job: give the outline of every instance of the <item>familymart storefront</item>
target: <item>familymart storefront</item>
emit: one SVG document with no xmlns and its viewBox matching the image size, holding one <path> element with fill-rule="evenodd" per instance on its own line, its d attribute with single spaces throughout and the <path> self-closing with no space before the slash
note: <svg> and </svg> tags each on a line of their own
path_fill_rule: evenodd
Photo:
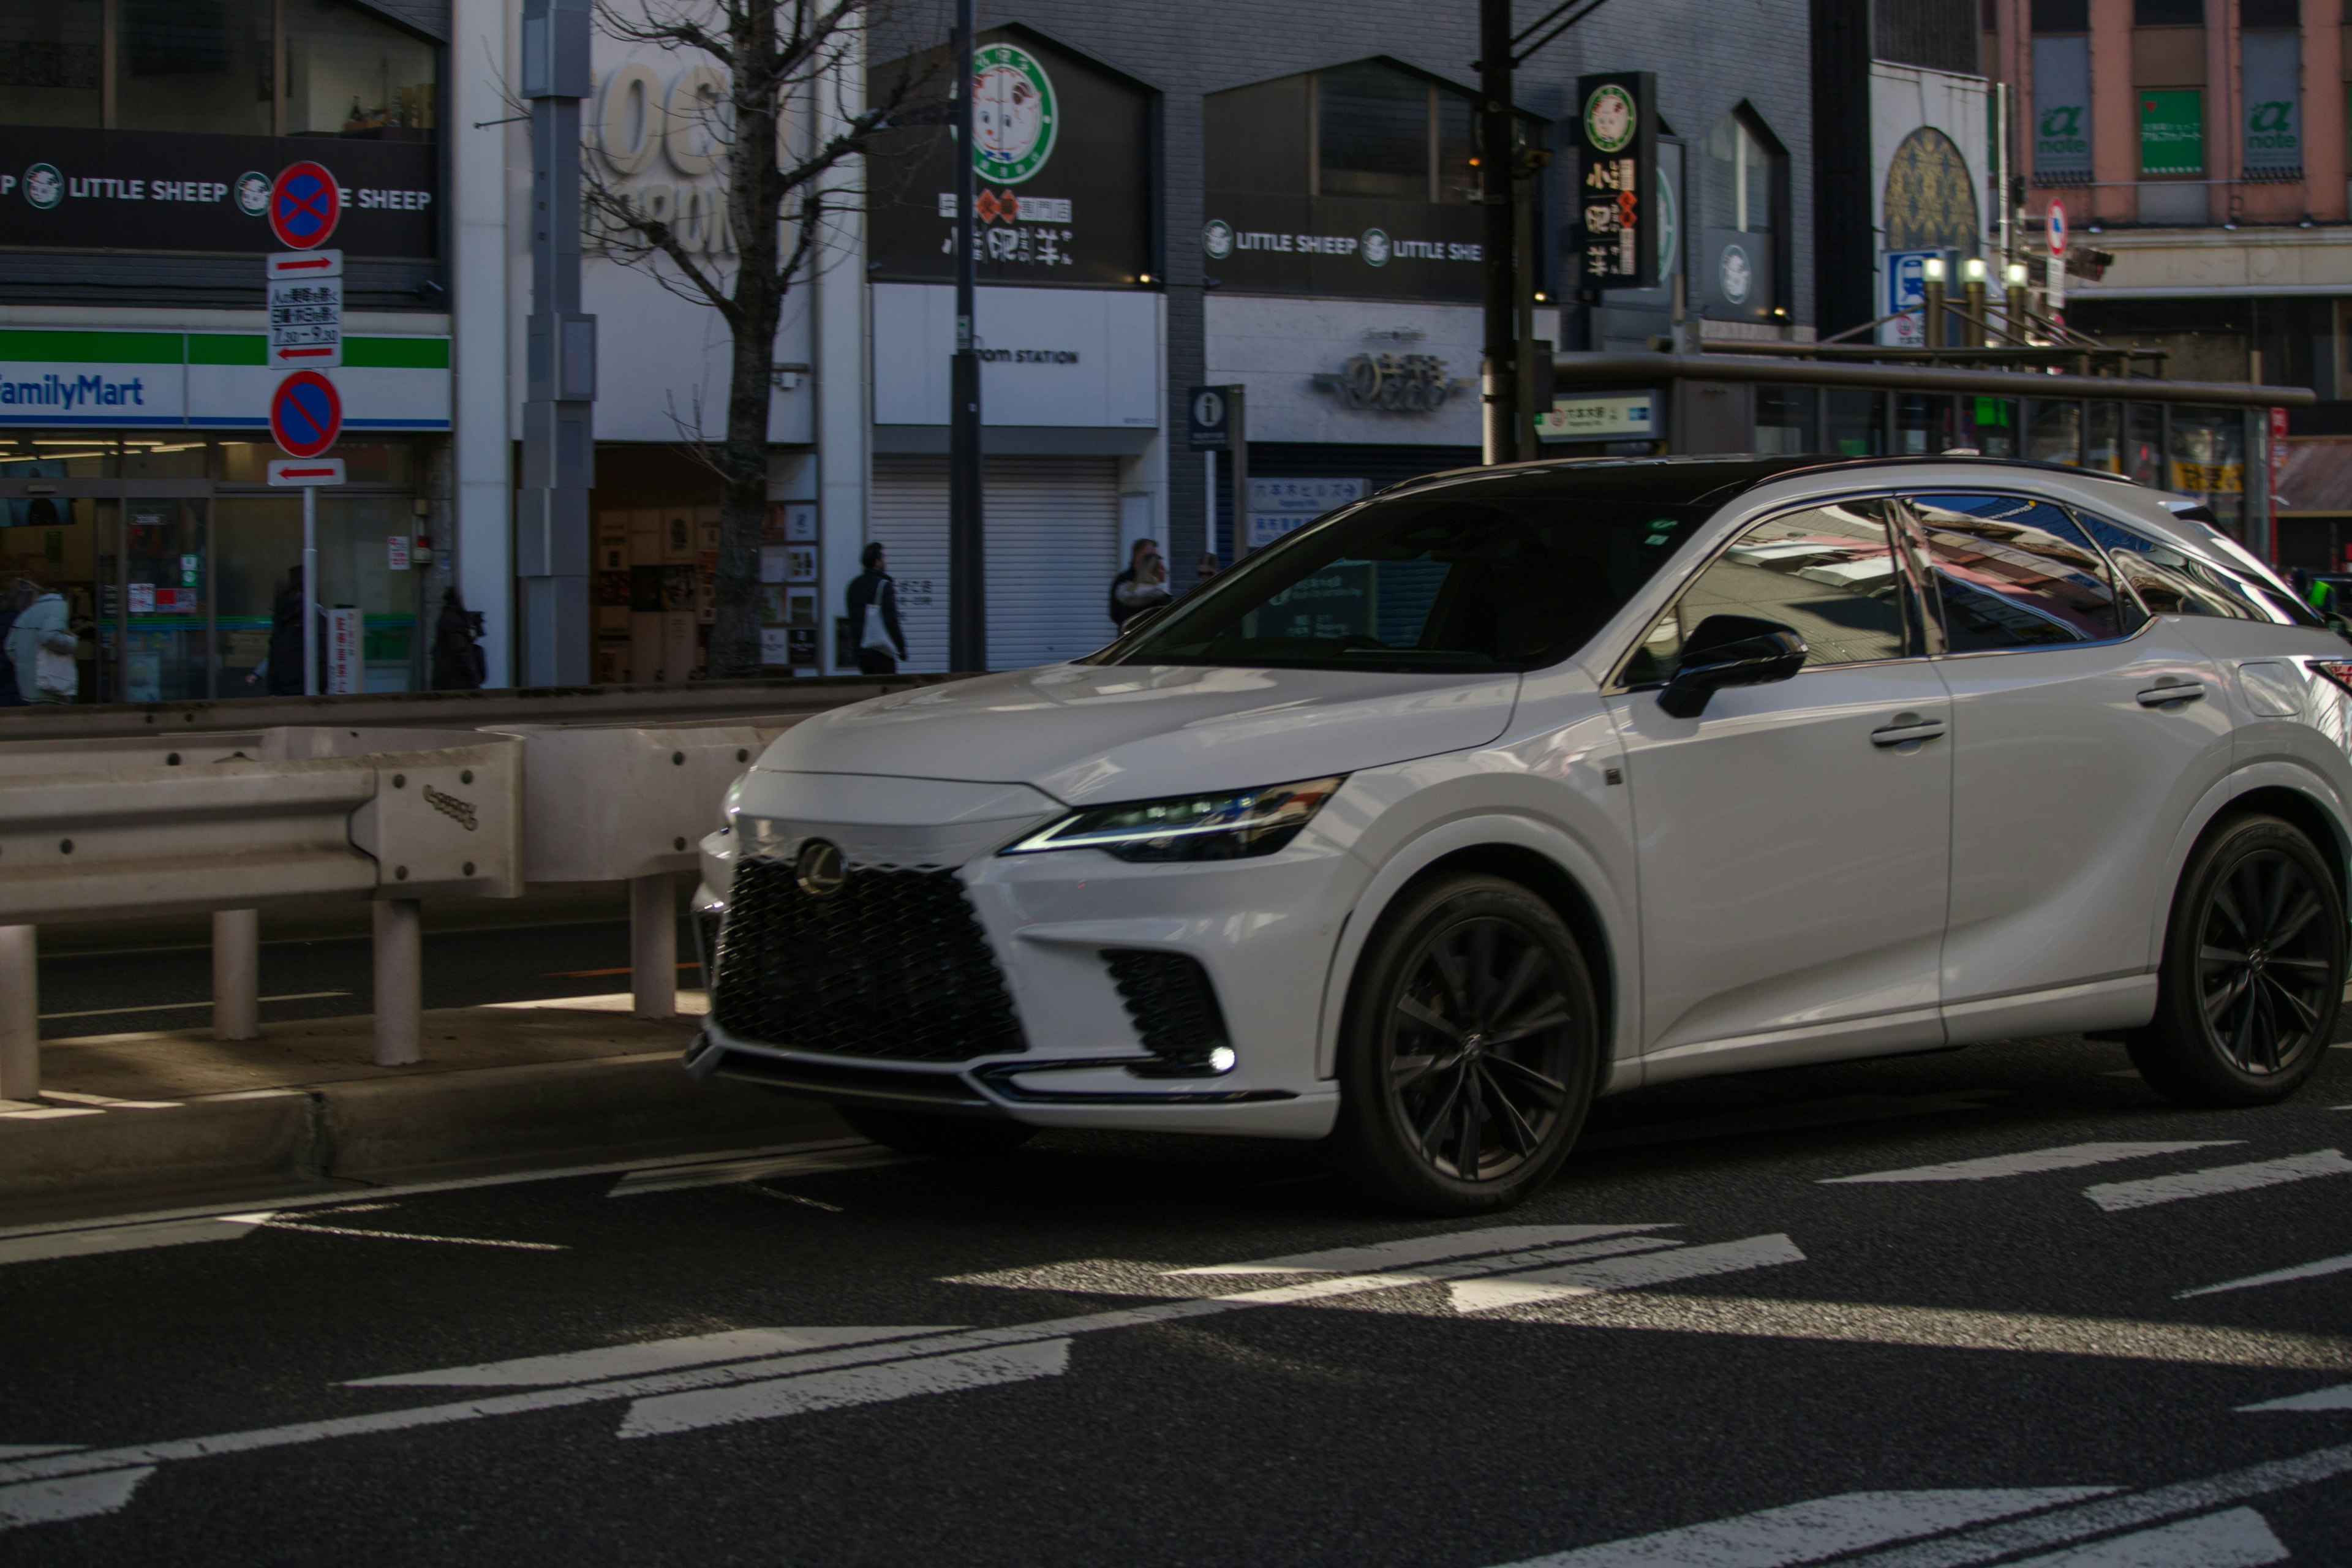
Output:
<svg viewBox="0 0 2352 1568">
<path fill-rule="evenodd" d="M 268 366 L 261 332 L 0 330 L 0 584 L 26 578 L 65 595 L 79 642 L 79 701 L 158 701 L 300 691 L 301 673 L 267 668 L 272 621 L 302 551 L 299 494 L 267 486 L 266 463 L 280 454 L 268 436 L 267 400 L 283 374 Z M 425 687 L 423 496 L 450 426 L 449 339 L 442 336 L 352 336 L 334 376 L 346 410 L 344 437 L 331 453 L 345 461 L 347 482 L 319 497 L 320 602 L 331 626 L 349 631 L 341 656 L 327 661 L 330 692 L 398 691 Z"/>
</svg>

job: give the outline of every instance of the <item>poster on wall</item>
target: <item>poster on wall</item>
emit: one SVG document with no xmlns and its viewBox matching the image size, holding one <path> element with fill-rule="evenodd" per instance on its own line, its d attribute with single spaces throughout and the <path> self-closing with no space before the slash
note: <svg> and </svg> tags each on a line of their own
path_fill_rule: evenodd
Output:
<svg viewBox="0 0 2352 1568">
<path fill-rule="evenodd" d="M 1151 267 L 1151 97 L 1140 84 L 1017 26 L 982 32 L 974 58 L 976 264 L 981 283 L 1106 287 L 1143 282 Z M 898 117 L 870 163 L 868 241 L 873 278 L 885 281 L 952 282 L 957 188 L 951 103 L 934 100 Z M 912 78 L 917 98 L 944 98 L 927 79 L 944 68 L 943 50 L 883 63 L 871 73 L 869 90 L 877 102 Z"/>
</svg>

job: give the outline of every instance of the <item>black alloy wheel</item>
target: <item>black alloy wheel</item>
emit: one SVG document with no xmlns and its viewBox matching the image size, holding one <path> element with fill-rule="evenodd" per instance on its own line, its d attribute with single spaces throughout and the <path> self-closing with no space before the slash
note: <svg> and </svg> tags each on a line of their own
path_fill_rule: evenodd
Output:
<svg viewBox="0 0 2352 1568">
<path fill-rule="evenodd" d="M 2168 936 L 2157 1019 L 2130 1043 L 2135 1063 L 2152 1086 L 2173 1100 L 2196 1105 L 2241 1106 L 2282 1100 L 2313 1072 L 2327 1047 L 2344 988 L 2347 942 L 2343 906 L 2336 879 L 2305 835 L 2279 818 L 2250 815 L 2221 826 L 2194 854 L 2184 874 Z"/>
<path fill-rule="evenodd" d="M 1592 1092 L 1599 1047 L 1598 1017 L 1590 976 L 1579 946 L 1550 907 L 1521 886 L 1495 877 L 1448 879 L 1410 898 L 1382 926 L 1366 951 L 1351 996 L 1343 1065 L 1341 1142 L 1360 1175 L 1385 1197 L 1422 1213 L 1477 1213 L 1510 1205 L 1547 1180 L 1564 1160 L 1581 1124 Z"/>
</svg>

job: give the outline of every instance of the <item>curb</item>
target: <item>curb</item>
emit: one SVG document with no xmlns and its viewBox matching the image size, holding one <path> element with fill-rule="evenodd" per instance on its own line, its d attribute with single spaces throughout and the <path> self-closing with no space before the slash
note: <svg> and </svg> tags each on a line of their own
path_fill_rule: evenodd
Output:
<svg viewBox="0 0 2352 1568">
<path fill-rule="evenodd" d="M 155 1109 L 131 1107 L 8 1122 L 0 1142 L 0 1204 L 111 1198 L 177 1188 L 266 1184 L 291 1180 L 372 1179 L 494 1159 L 590 1154 L 607 1159 L 700 1141 L 773 1142 L 804 1129 L 835 1125 L 830 1107 L 741 1084 L 698 1082 L 681 1069 L 677 1050 L 646 1054 L 214 1095 Z"/>
</svg>

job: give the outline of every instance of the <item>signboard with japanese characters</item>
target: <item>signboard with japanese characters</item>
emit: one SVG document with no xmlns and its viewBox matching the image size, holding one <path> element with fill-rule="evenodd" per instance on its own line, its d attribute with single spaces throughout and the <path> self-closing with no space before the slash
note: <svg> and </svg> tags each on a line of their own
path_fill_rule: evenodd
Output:
<svg viewBox="0 0 2352 1568">
<path fill-rule="evenodd" d="M 1060 286 L 1150 285 L 1151 264 L 1151 100 L 1141 85 L 1017 26 L 982 32 L 974 55 L 974 210 L 978 273 L 981 282 Z M 957 207 L 952 105 L 926 76 L 947 67 L 939 50 L 877 66 L 870 87 L 877 100 L 910 77 L 921 106 L 898 116 L 869 166 L 870 255 L 877 281 L 952 281 Z"/>
<path fill-rule="evenodd" d="M 1589 299 L 1607 289 L 1646 289 L 1658 283 L 1658 249 L 1652 197 L 1656 154 L 1655 78 L 1651 72 L 1625 71 L 1584 76 L 1580 79 L 1575 134 L 1578 155 L 1573 243 L 1581 260 L 1582 288 Z"/>
<path fill-rule="evenodd" d="M 340 250 L 271 256 L 266 269 L 270 363 L 292 367 L 317 368 L 341 366 L 343 289 Z M 312 260 L 328 262 L 316 275 L 307 275 L 291 268 Z"/>
</svg>

